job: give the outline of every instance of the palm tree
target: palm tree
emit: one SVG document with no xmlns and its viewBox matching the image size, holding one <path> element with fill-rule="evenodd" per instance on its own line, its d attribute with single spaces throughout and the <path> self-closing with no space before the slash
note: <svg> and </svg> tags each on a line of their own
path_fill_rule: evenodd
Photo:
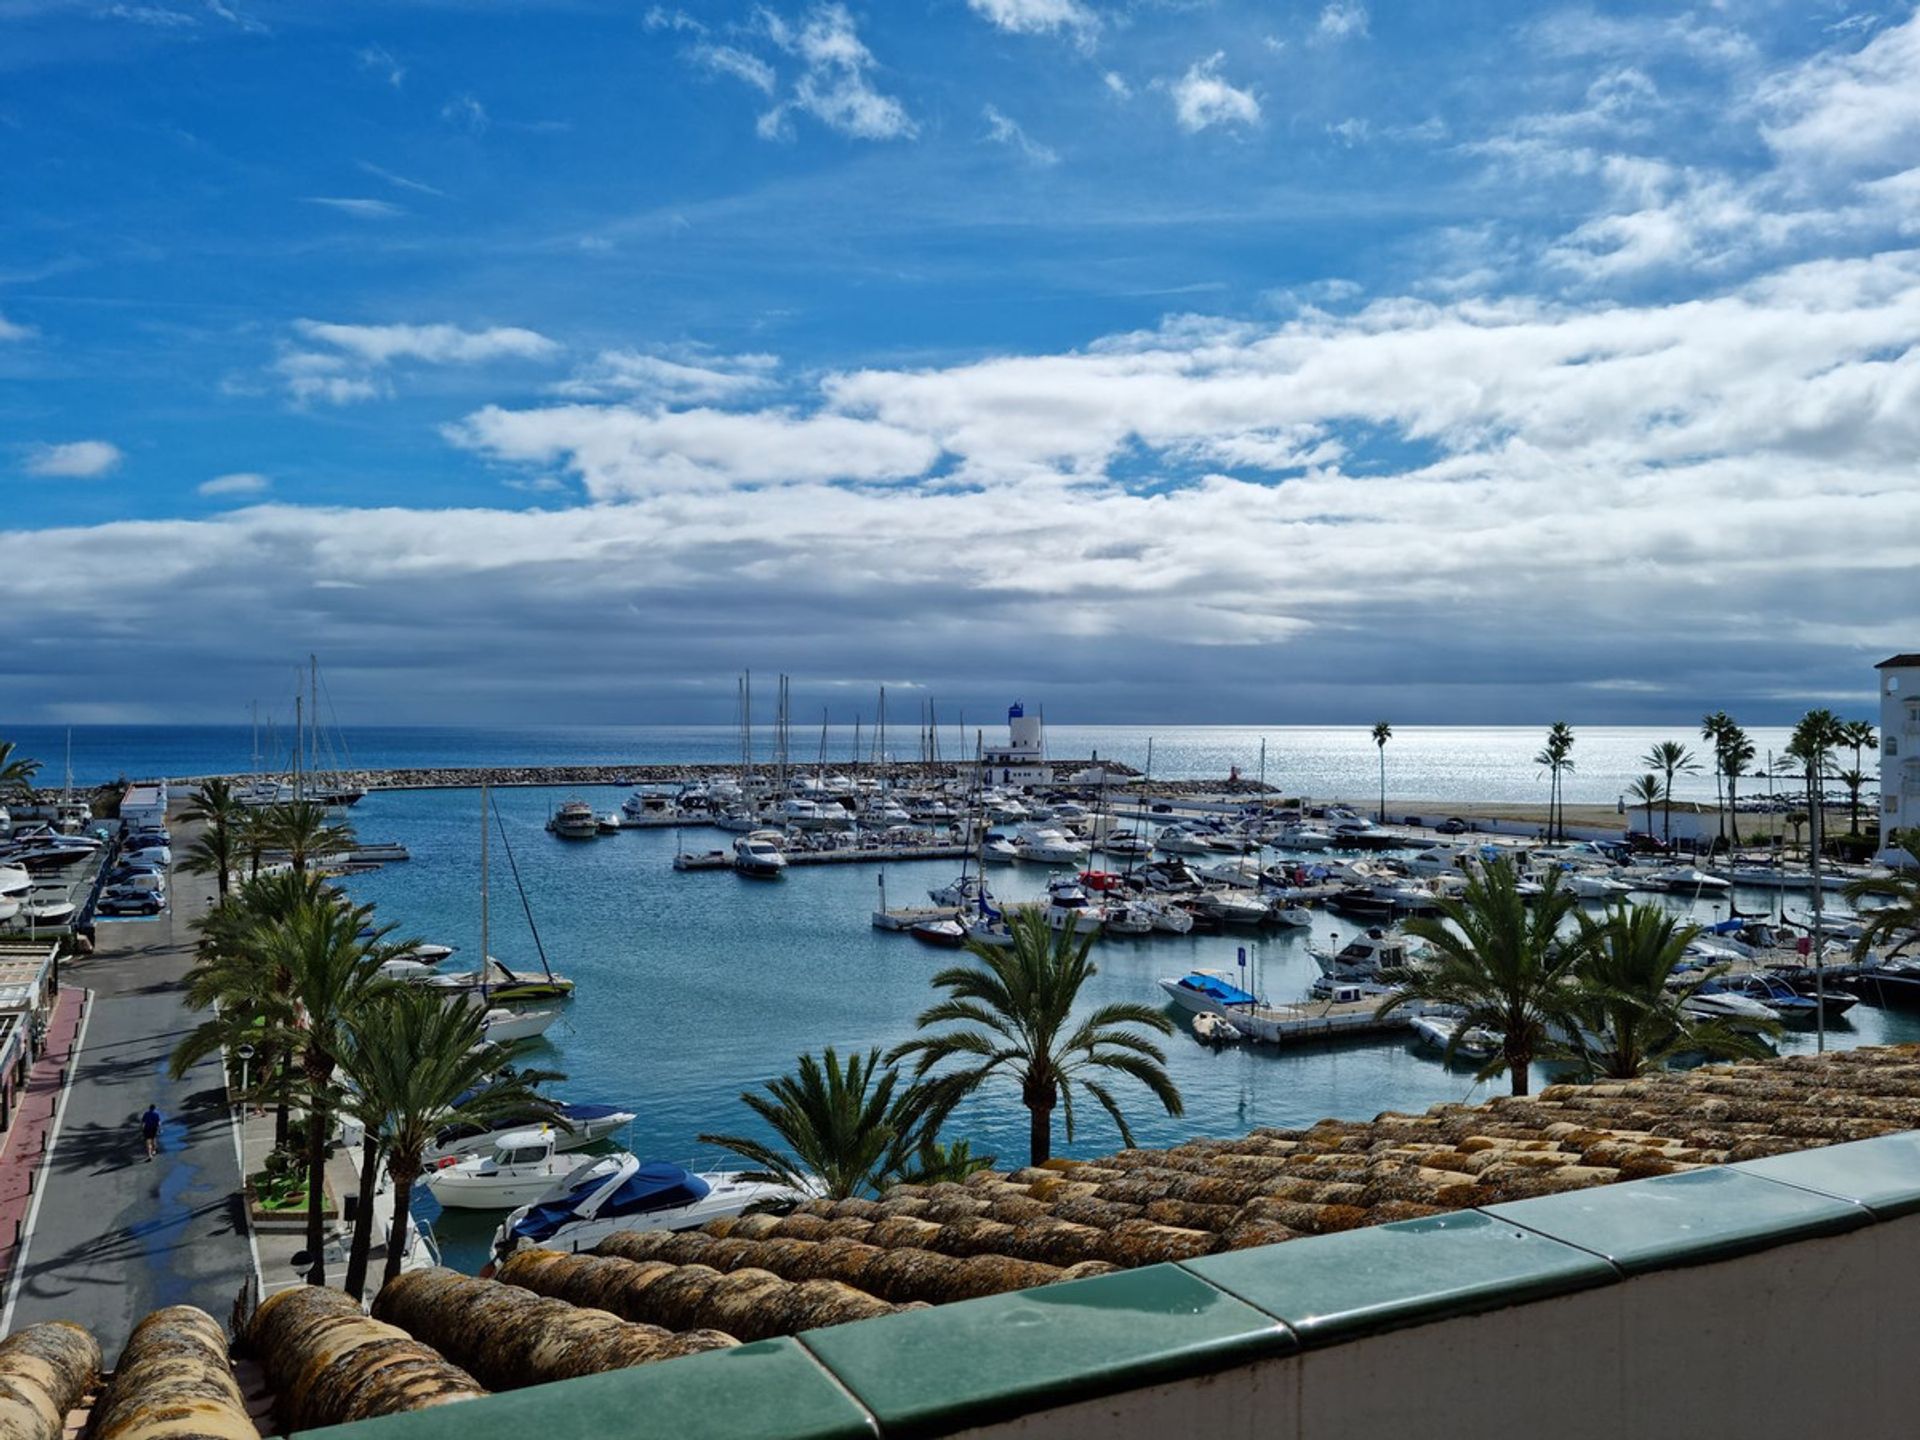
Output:
<svg viewBox="0 0 1920 1440">
<path fill-rule="evenodd" d="M 902 1177 L 903 1183 L 921 1185 L 941 1183 L 962 1183 L 972 1174 L 992 1168 L 996 1160 L 995 1156 L 973 1154 L 970 1142 L 964 1139 L 948 1144 L 928 1137 L 922 1141 Z"/>
<path fill-rule="evenodd" d="M 1556 935 L 1562 922 L 1577 908 L 1577 898 L 1560 888 L 1558 871 L 1550 872 L 1543 892 L 1527 904 L 1511 860 L 1500 856 L 1483 865 L 1458 897 L 1437 900 L 1440 917 L 1408 920 L 1405 932 L 1427 942 L 1438 956 L 1435 965 L 1415 970 L 1404 988 L 1380 1007 L 1382 1016 L 1414 1000 L 1444 1006 L 1460 1013 L 1462 1028 L 1480 1026 L 1502 1035 L 1502 1048 L 1479 1073 L 1481 1080 L 1508 1072 L 1514 1096 L 1527 1095 L 1531 1062 L 1551 1047 L 1553 1035 L 1570 1027 L 1570 977 L 1582 950 L 1578 941 L 1563 941 Z"/>
<path fill-rule="evenodd" d="M 218 898 L 224 902 L 229 893 L 230 879 L 240 847 L 240 830 L 245 812 L 228 780 L 216 777 L 206 780 L 198 787 L 191 805 L 181 816 L 184 821 L 201 823 L 205 827 L 189 848 L 183 867 L 191 873 L 212 874 L 216 877 Z"/>
<path fill-rule="evenodd" d="M 515 1067 L 530 1041 L 501 1045 L 484 1043 L 484 1011 L 478 1007 L 449 1003 L 429 991 L 405 987 L 383 993 L 350 1014 L 341 1066 L 355 1086 L 354 1111 L 365 1128 L 358 1214 L 344 1288 L 358 1299 L 363 1290 L 371 1245 L 371 1200 L 383 1156 L 396 1188 L 384 1279 L 394 1278 L 404 1255 L 412 1187 L 424 1169 L 423 1154 L 439 1131 L 449 1125 L 471 1121 L 484 1125 L 507 1116 L 533 1114 L 556 1120 L 558 1109 L 534 1089 L 534 1081 L 549 1077 Z"/>
<path fill-rule="evenodd" d="M 286 975 L 286 996 L 296 1014 L 285 1040 L 297 1061 L 301 1094 L 306 1106 L 308 1190 L 306 1250 L 310 1258 L 309 1284 L 325 1284 L 322 1194 L 327 1144 L 335 1098 L 334 1073 L 347 1047 L 349 1019 L 385 991 L 397 988 L 377 976 L 381 963 L 403 948 L 385 945 L 383 931 L 365 939 L 360 932 L 371 923 L 372 908 L 329 901 L 303 909 L 263 937 L 264 959 Z"/>
<path fill-rule="evenodd" d="M 1565 722 L 1555 722 L 1550 728 L 1544 745 L 1534 758 L 1535 763 L 1544 767 L 1550 775 L 1550 791 L 1548 833 L 1550 839 L 1564 839 L 1564 813 L 1561 776 L 1574 768 L 1571 753 L 1575 734 Z"/>
<path fill-rule="evenodd" d="M 1648 773 L 1634 781 L 1629 787 L 1627 794 L 1635 806 L 1644 806 L 1646 810 L 1646 832 L 1651 838 L 1653 808 L 1666 798 L 1667 792 L 1658 774 Z"/>
<path fill-rule="evenodd" d="M 1385 746 L 1392 735 L 1392 728 L 1389 722 L 1382 720 L 1373 725 L 1371 736 L 1379 751 L 1380 775 L 1380 804 L 1377 818 L 1380 823 L 1386 823 L 1385 803 L 1386 793 L 1386 783 L 1384 759 Z"/>
<path fill-rule="evenodd" d="M 1665 741 L 1656 745 L 1639 761 L 1649 769 L 1662 772 L 1665 778 L 1663 842 L 1671 844 L 1671 803 L 1675 776 L 1679 773 L 1697 773 L 1699 768 L 1697 759 L 1680 741 Z"/>
<path fill-rule="evenodd" d="M 1865 959 L 1874 946 L 1886 946 L 1886 954 L 1890 959 L 1920 944 L 1920 875 L 1910 871 L 1866 877 L 1849 883 L 1843 891 L 1845 898 L 1854 903 L 1870 898 L 1885 900 L 1887 904 L 1862 912 L 1865 923 L 1855 949 L 1856 958 Z M 1894 832 L 1892 842 L 1912 851 L 1920 843 L 1920 831 Z"/>
<path fill-rule="evenodd" d="M 317 855 L 332 853 L 353 844 L 352 826 L 329 817 L 325 806 L 317 802 L 301 800 L 273 806 L 265 818 L 265 844 L 286 853 L 296 873 L 304 873 L 310 860 Z"/>
<path fill-rule="evenodd" d="M 916 1017 L 920 1030 L 949 1023 L 964 1027 L 918 1037 L 895 1047 L 887 1057 L 889 1064 L 916 1055 L 915 1076 L 922 1078 L 945 1060 L 960 1064 L 930 1083 L 927 1125 L 935 1129 L 956 1104 L 1000 1071 L 1013 1075 L 1030 1116 L 1030 1164 L 1044 1164 L 1051 1156 L 1053 1110 L 1063 1107 L 1067 1141 L 1074 1139 L 1074 1091 L 1083 1089 L 1114 1119 L 1124 1144 L 1133 1145 L 1132 1130 L 1106 1081 L 1106 1072 L 1132 1077 L 1153 1093 L 1171 1117 L 1185 1113 L 1180 1092 L 1164 1068 L 1164 1052 L 1134 1027 L 1169 1035 L 1173 1024 L 1161 1011 L 1137 1002 L 1106 1003 L 1075 1024 L 1072 1012 L 1085 986 L 1098 972 L 1088 957 L 1092 938 L 1050 928 L 1040 910 L 1028 910 L 1010 921 L 1012 944 L 1004 949 L 974 941 L 967 946 L 973 963 L 942 969 L 931 982 L 948 996 Z"/>
<path fill-rule="evenodd" d="M 1729 720 L 1715 739 L 1716 764 L 1724 779 L 1729 842 L 1732 847 L 1737 848 L 1742 844 L 1738 830 L 1737 782 L 1757 756 L 1751 739 L 1739 725 Z"/>
<path fill-rule="evenodd" d="M 1719 972 L 1705 970 L 1678 986 L 1669 985 L 1699 929 L 1655 905 L 1616 906 L 1601 920 L 1579 914 L 1580 954 L 1573 976 L 1572 1000 L 1577 1026 L 1567 1051 L 1602 1078 L 1629 1079 L 1663 1068 L 1679 1055 L 1697 1053 L 1713 1058 L 1743 1058 L 1765 1053 L 1758 1040 L 1717 1020 L 1696 1020 L 1681 1007 Z"/>
<path fill-rule="evenodd" d="M 1795 725 L 1786 753 L 1801 764 L 1804 776 L 1808 802 L 1810 837 L 1817 880 L 1818 861 L 1824 846 L 1824 780 L 1833 770 L 1833 750 L 1843 743 L 1844 726 L 1832 711 L 1824 708 L 1810 711 Z"/>
<path fill-rule="evenodd" d="M 15 758 L 15 743 L 11 741 L 0 741 L 0 795 L 19 793 L 31 796 L 33 779 L 41 768 L 41 762 L 23 757 Z"/>
<path fill-rule="evenodd" d="M 1722 710 L 1703 716 L 1700 729 L 1701 738 L 1712 746 L 1713 770 L 1718 816 L 1718 843 L 1726 844 L 1726 806 L 1724 801 L 1722 756 L 1723 738 L 1734 721 Z"/>
<path fill-rule="evenodd" d="M 786 1146 L 785 1150 L 749 1137 L 702 1133 L 699 1141 L 727 1149 L 755 1166 L 747 1178 L 812 1190 L 834 1200 L 870 1195 L 898 1179 L 919 1143 L 924 1096 L 909 1087 L 901 1089 L 898 1071 L 882 1067 L 879 1049 L 849 1056 L 844 1063 L 830 1045 L 819 1059 L 810 1053 L 799 1056 L 797 1072 L 765 1082 L 766 1096 L 746 1091 L 740 1098 Z"/>
<path fill-rule="evenodd" d="M 1863 768 L 1863 751 L 1879 749 L 1877 728 L 1870 720 L 1841 721 L 1836 733 L 1837 745 L 1853 749 L 1854 765 L 1852 769 L 1841 773 L 1839 777 L 1849 790 L 1850 816 L 1849 834 L 1860 834 L 1859 817 L 1861 792 L 1866 780 Z"/>
</svg>

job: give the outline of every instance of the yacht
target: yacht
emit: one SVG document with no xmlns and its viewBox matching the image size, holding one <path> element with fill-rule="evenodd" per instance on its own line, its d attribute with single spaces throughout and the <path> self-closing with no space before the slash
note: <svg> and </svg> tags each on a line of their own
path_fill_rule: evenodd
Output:
<svg viewBox="0 0 1920 1440">
<path fill-rule="evenodd" d="M 1144 858 L 1151 855 L 1153 848 L 1152 842 L 1129 830 L 1110 831 L 1099 843 L 1097 847 L 1110 857 L 1129 858 Z"/>
<path fill-rule="evenodd" d="M 983 902 L 991 903 L 993 897 L 984 884 L 981 875 L 967 872 L 946 886 L 933 888 L 927 892 L 932 903 L 938 906 L 971 907 Z"/>
<path fill-rule="evenodd" d="M 1191 913 L 1177 906 L 1153 899 L 1141 899 L 1131 902 L 1131 908 L 1146 914 L 1155 932 L 1182 935 L 1191 933 L 1194 927 L 1194 919 Z"/>
<path fill-rule="evenodd" d="M 1315 917 L 1311 911 L 1300 905 L 1277 899 L 1270 904 L 1268 912 L 1269 921 L 1285 928 L 1311 929 Z"/>
<path fill-rule="evenodd" d="M 595 1164 L 598 1156 L 560 1151 L 556 1143 L 556 1134 L 549 1126 L 512 1131 L 500 1135 L 487 1153 L 456 1158 L 449 1157 L 428 1173 L 424 1184 L 443 1207 L 509 1210 L 531 1204 L 583 1168 Z"/>
<path fill-rule="evenodd" d="M 1017 863 L 1021 858 L 1021 852 L 1004 836 L 990 833 L 986 838 L 981 851 L 983 860 L 999 863 Z"/>
<path fill-rule="evenodd" d="M 1475 1060 L 1490 1059 L 1502 1046 L 1501 1036 L 1484 1026 L 1465 1026 L 1459 1018 L 1441 1013 L 1429 1012 L 1414 1015 L 1409 1023 L 1417 1038 L 1449 1058 L 1457 1056 Z"/>
<path fill-rule="evenodd" d="M 1229 925 L 1260 925 L 1270 917 L 1267 903 L 1255 897 L 1228 890 L 1201 891 L 1190 903 L 1199 914 Z"/>
<path fill-rule="evenodd" d="M 1262 880 L 1261 868 L 1256 861 L 1246 858 L 1223 859 L 1211 864 L 1192 866 L 1193 873 L 1205 883 L 1257 891 Z"/>
<path fill-rule="evenodd" d="M 1047 826 L 1023 826 L 1016 834 L 1013 847 L 1020 858 L 1025 861 L 1046 864 L 1083 865 L 1089 860 L 1089 847 L 1071 838 L 1059 829 Z"/>
<path fill-rule="evenodd" d="M 578 1253 L 621 1231 L 690 1230 L 718 1219 L 740 1216 L 751 1207 L 802 1201 L 808 1197 L 786 1185 L 746 1180 L 739 1173 L 717 1172 L 697 1174 L 665 1162 L 646 1162 L 625 1153 L 604 1157 L 556 1185 L 534 1203 L 516 1208 L 496 1231 L 491 1249 L 496 1265 L 524 1246 Z"/>
<path fill-rule="evenodd" d="M 474 994 L 491 1001 L 503 1002 L 532 1001 L 568 998 L 573 992 L 575 983 L 565 976 L 544 972 L 539 975 L 523 974 L 512 970 L 495 957 L 489 956 L 480 970 L 445 973 L 418 961 L 395 959 L 382 964 L 377 972 L 384 978 L 426 986 L 454 994 Z"/>
<path fill-rule="evenodd" d="M 600 834 L 599 820 L 588 803 L 581 800 L 570 800 L 561 804 L 547 822 L 547 829 L 561 839 L 594 839 Z"/>
<path fill-rule="evenodd" d="M 1682 1012 L 1696 1019 L 1720 1020 L 1737 1029 L 1761 1028 L 1771 1024 L 1778 1018 L 1775 1010 L 1759 1000 L 1727 990 L 1704 988 L 1681 1003 Z"/>
<path fill-rule="evenodd" d="M 1057 883 L 1049 887 L 1048 902 L 1044 913 L 1048 927 L 1059 932 L 1072 927 L 1079 938 L 1097 935 L 1101 929 L 1102 917 L 1100 910 L 1094 906 L 1084 890 L 1076 882 Z"/>
<path fill-rule="evenodd" d="M 1177 855 L 1215 856 L 1222 852 L 1212 837 L 1178 824 L 1163 827 L 1154 838 L 1154 849 L 1162 854 Z"/>
<path fill-rule="evenodd" d="M 789 864 L 784 851 L 784 837 L 777 831 L 758 830 L 741 837 L 734 842 L 734 867 L 738 873 L 754 878 L 779 879 L 785 872 Z"/>
<path fill-rule="evenodd" d="M 1326 831 L 1304 824 L 1292 824 L 1281 828 L 1272 842 L 1275 848 L 1292 850 L 1313 851 L 1325 850 L 1333 844 L 1333 836 Z"/>
<path fill-rule="evenodd" d="M 427 1164 L 435 1167 L 448 1159 L 490 1153 L 507 1134 L 545 1127 L 552 1129 L 555 1149 L 565 1152 L 581 1150 L 631 1124 L 636 1116 L 611 1105 L 566 1103 L 556 1106 L 558 1124 L 537 1112 L 502 1117 L 494 1124 L 463 1123 L 442 1128 L 423 1155 Z"/>
<path fill-rule="evenodd" d="M 1107 906 L 1102 928 L 1105 933 L 1115 935 L 1142 935 L 1152 933 L 1155 929 L 1155 914 L 1146 901 L 1124 901 Z"/>
<path fill-rule="evenodd" d="M 503 1044 L 538 1038 L 560 1017 L 560 1010 L 530 1010 L 518 1011 L 492 1006 L 485 1011 L 483 1018 L 483 1043 Z"/>
<path fill-rule="evenodd" d="M 1381 928 L 1374 928 L 1353 939 L 1336 951 L 1310 946 L 1309 953 L 1325 976 L 1334 981 L 1389 981 L 1412 966 L 1412 958 L 1405 939 Z"/>
</svg>

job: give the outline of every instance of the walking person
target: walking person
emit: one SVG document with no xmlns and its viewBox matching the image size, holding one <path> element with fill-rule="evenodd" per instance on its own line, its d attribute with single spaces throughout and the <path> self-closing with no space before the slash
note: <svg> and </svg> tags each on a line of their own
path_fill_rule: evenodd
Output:
<svg viewBox="0 0 1920 1440">
<path fill-rule="evenodd" d="M 156 1157 L 162 1120 L 161 1115 L 156 1106 L 151 1102 L 141 1117 L 141 1128 L 147 1159 L 150 1163 Z"/>
</svg>

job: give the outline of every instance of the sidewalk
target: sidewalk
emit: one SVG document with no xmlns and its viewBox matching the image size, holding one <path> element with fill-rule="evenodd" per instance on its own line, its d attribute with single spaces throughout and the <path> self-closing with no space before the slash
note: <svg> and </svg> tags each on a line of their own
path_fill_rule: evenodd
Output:
<svg viewBox="0 0 1920 1440">
<path fill-rule="evenodd" d="M 60 1097 L 62 1073 L 74 1056 L 81 1027 L 86 993 L 71 983 L 63 983 L 49 1022 L 46 1047 L 31 1068 L 27 1085 L 20 1093 L 12 1124 L 0 1146 L 0 1283 L 10 1283 L 33 1196 L 44 1177 L 48 1138 Z"/>
<path fill-rule="evenodd" d="M 191 1303 L 224 1320 L 255 1267 L 242 1205 L 237 1149 L 219 1057 L 210 1057 L 176 1082 L 167 1074 L 171 1049 L 201 1019 L 181 1003 L 182 980 L 193 958 L 192 920 L 205 912 L 212 898 L 212 881 L 174 871 L 170 911 L 153 921 L 100 925 L 96 955 L 63 971 L 67 985 L 86 985 L 94 992 L 60 1130 L 38 1182 L 45 1192 L 10 1279 L 11 1328 L 62 1318 L 89 1328 L 112 1358 L 140 1316 L 168 1304 Z M 145 1160 L 136 1119 L 149 1102 L 165 1116 L 159 1159 Z"/>
</svg>

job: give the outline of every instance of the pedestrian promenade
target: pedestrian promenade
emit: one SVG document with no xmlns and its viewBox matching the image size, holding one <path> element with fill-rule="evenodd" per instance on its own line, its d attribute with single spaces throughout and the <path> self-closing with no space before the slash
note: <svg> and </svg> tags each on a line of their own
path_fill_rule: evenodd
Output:
<svg viewBox="0 0 1920 1440">
<path fill-rule="evenodd" d="M 0 1283 L 10 1280 L 33 1196 L 41 1180 L 48 1152 L 47 1148 L 61 1091 L 61 1077 L 73 1056 L 82 1021 L 86 993 L 70 982 L 61 989 L 49 1021 L 46 1046 L 31 1068 L 28 1083 L 19 1096 L 12 1123 L 0 1144 Z"/>
<path fill-rule="evenodd" d="M 37 1185 L 44 1189 L 18 1256 L 9 1256 L 10 1327 L 62 1318 L 90 1328 L 112 1357 L 137 1319 L 162 1306 L 189 1302 L 224 1320 L 243 1284 L 256 1273 L 244 1216 L 239 1160 L 218 1056 L 210 1057 L 177 1081 L 168 1076 L 168 1055 L 199 1019 L 182 1002 L 182 980 L 193 959 L 192 923 L 212 902 L 212 881 L 174 871 L 170 912 L 151 921 L 99 925 L 97 953 L 63 969 L 63 984 L 93 991 L 68 1100 Z M 147 1161 L 137 1119 L 150 1102 L 164 1115 L 159 1157 Z M 12 1169 L 11 1155 L 0 1155 L 0 1185 Z M 9 1224 L 0 1241 L 13 1239 Z"/>
</svg>

